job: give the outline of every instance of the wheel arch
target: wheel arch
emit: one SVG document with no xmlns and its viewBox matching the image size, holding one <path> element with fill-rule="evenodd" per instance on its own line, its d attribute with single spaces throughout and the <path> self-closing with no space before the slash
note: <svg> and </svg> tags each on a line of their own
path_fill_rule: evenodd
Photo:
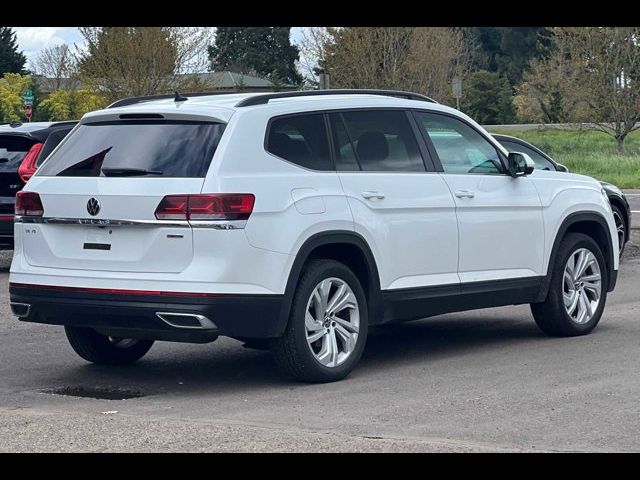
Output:
<svg viewBox="0 0 640 480">
<path fill-rule="evenodd" d="M 595 240 L 601 248 L 605 259 L 608 285 L 607 290 L 612 291 L 615 286 L 616 278 L 614 267 L 615 263 L 613 255 L 618 253 L 614 251 L 608 224 L 606 220 L 601 214 L 594 212 L 577 212 L 569 215 L 562 222 L 556 234 L 548 263 L 547 273 L 543 280 L 540 294 L 539 301 L 543 301 L 546 297 L 550 286 L 553 269 L 560 244 L 568 233 L 575 232 L 586 234 Z"/>
<path fill-rule="evenodd" d="M 609 199 L 611 205 L 617 207 L 621 211 L 622 215 L 622 219 L 625 225 L 625 240 L 624 238 L 625 243 L 629 241 L 630 237 L 630 230 L 629 219 L 626 213 L 627 211 L 623 202 L 619 197 L 614 196 L 610 196 Z"/>
<path fill-rule="evenodd" d="M 347 265 L 359 279 L 367 297 L 370 324 L 376 324 L 382 316 L 379 273 L 372 251 L 364 238 L 356 232 L 336 230 L 314 234 L 305 241 L 298 251 L 289 273 L 275 335 L 282 335 L 286 327 L 295 290 L 305 264 L 311 259 L 320 258 L 334 259 Z"/>
</svg>

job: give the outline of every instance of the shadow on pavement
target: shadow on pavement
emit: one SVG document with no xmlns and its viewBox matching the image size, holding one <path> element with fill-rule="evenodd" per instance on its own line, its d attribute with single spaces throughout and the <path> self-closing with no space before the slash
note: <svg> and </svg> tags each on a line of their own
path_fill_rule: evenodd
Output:
<svg viewBox="0 0 640 480">
<path fill-rule="evenodd" d="M 311 386 L 288 380 L 280 374 L 269 352 L 243 348 L 239 342 L 226 339 L 208 345 L 188 346 L 177 344 L 157 344 L 146 357 L 131 367 L 106 367 L 87 364 L 78 357 L 74 366 L 55 369 L 46 381 L 58 387 L 89 386 L 136 389 L 147 395 L 191 393 L 214 393 L 223 394 L 268 387 L 310 388 Z M 540 332 L 534 322 L 502 318 L 444 316 L 415 322 L 372 328 L 362 360 L 350 378 L 356 381 L 366 381 L 372 375 L 414 365 L 427 366 L 430 362 L 463 354 L 470 355 L 468 361 L 473 364 L 475 354 L 528 342 L 551 340 Z M 343 388 L 343 382 L 328 388 Z"/>
</svg>

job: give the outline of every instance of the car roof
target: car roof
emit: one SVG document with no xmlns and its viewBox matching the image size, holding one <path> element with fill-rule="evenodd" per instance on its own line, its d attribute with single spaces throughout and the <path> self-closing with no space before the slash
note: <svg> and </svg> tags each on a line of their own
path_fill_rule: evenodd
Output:
<svg viewBox="0 0 640 480">
<path fill-rule="evenodd" d="M 416 100 L 380 94 L 366 93 L 341 93 L 310 96 L 288 96 L 280 98 L 271 98 L 265 103 L 244 106 L 238 105 L 244 100 L 265 95 L 272 95 L 279 92 L 262 92 L 258 93 L 235 93 L 189 96 L 185 94 L 188 100 L 175 102 L 174 97 L 164 98 L 137 99 L 136 103 L 108 108 L 87 113 L 81 120 L 82 123 L 119 119 L 120 115 L 133 114 L 159 114 L 168 119 L 180 118 L 185 119 L 228 122 L 234 114 L 259 111 L 266 112 L 271 116 L 282 114 L 336 109 L 369 108 L 404 108 L 425 109 L 455 114 L 473 122 L 468 116 L 450 107 L 426 100 Z"/>
<path fill-rule="evenodd" d="M 0 125 L 0 133 L 28 133 L 47 129 L 52 127 L 68 125 L 72 126 L 76 124 L 78 121 L 56 121 L 52 122 L 29 122 L 23 123 L 19 122 L 15 122 L 13 127 L 11 123 Z"/>
</svg>

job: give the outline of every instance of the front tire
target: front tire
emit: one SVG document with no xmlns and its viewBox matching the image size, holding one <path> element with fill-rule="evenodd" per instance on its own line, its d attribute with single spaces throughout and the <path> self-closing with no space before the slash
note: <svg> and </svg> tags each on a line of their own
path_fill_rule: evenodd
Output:
<svg viewBox="0 0 640 480">
<path fill-rule="evenodd" d="M 621 209 L 616 205 L 612 205 L 612 209 L 619 242 L 619 254 L 621 259 L 624 250 L 625 244 L 625 240 L 627 237 L 627 225 L 625 220 L 625 216 Z"/>
<path fill-rule="evenodd" d="M 579 233 L 570 233 L 562 240 L 557 254 L 547 298 L 544 302 L 531 304 L 531 310 L 538 326 L 546 333 L 553 336 L 575 336 L 588 334 L 596 327 L 602 315 L 606 301 L 608 280 L 605 260 L 599 245 L 589 236 Z"/>
<path fill-rule="evenodd" d="M 128 365 L 134 363 L 145 355 L 154 343 L 152 340 L 127 339 L 113 337 L 102 335 L 90 328 L 65 326 L 65 332 L 68 340 L 73 349 L 79 356 L 88 361 L 96 364 L 105 365 Z"/>
<path fill-rule="evenodd" d="M 352 271 L 342 263 L 332 260 L 312 260 L 304 269 L 295 292 L 290 313 L 289 321 L 283 336 L 271 341 L 271 349 L 275 359 L 280 368 L 299 381 L 312 382 L 330 382 L 342 379 L 348 375 L 358 362 L 363 352 L 368 330 L 368 310 L 364 291 L 358 279 Z"/>
</svg>

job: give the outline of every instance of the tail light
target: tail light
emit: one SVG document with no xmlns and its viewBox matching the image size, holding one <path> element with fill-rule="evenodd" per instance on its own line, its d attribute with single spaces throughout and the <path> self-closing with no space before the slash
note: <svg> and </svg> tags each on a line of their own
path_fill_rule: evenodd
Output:
<svg viewBox="0 0 640 480">
<path fill-rule="evenodd" d="M 16 193 L 15 210 L 15 214 L 22 216 L 43 216 L 44 211 L 42 203 L 38 193 L 34 192 L 20 191 Z"/>
<path fill-rule="evenodd" d="M 200 195 L 169 195 L 164 197 L 155 211 L 156 218 L 163 220 L 244 220 L 248 219 L 253 210 L 255 198 L 253 194 L 202 194 Z"/>
<path fill-rule="evenodd" d="M 41 151 L 44 143 L 35 143 L 30 149 L 22 161 L 18 169 L 18 173 L 22 181 L 26 184 L 31 177 L 36 172 L 37 168 L 36 162 Z"/>
</svg>

